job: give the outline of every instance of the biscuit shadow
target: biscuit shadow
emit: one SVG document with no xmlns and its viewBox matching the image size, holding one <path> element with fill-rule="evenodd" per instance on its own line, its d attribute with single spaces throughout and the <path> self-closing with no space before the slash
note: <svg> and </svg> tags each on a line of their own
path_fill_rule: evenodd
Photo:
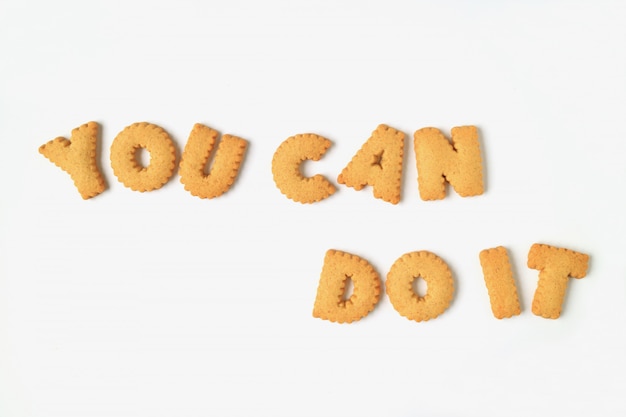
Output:
<svg viewBox="0 0 626 417">
<path fill-rule="evenodd" d="M 174 169 L 170 178 L 168 181 L 168 183 L 172 181 L 173 178 L 178 177 L 180 162 L 184 148 L 181 148 L 179 141 L 174 138 L 164 127 L 163 129 L 172 140 L 175 151 L 176 158 L 175 159 L 175 164 Z"/>
<path fill-rule="evenodd" d="M 247 139 L 243 138 L 240 138 L 246 141 L 246 146 L 242 154 L 241 159 L 241 163 L 239 164 L 239 168 L 232 184 L 228 190 L 225 192 L 227 193 L 233 188 L 237 186 L 238 182 L 240 182 L 240 179 L 242 171 L 247 159 L 248 159 L 248 155 L 252 146 L 253 146 L 251 142 Z"/>
<path fill-rule="evenodd" d="M 401 132 L 405 135 L 403 149 L 402 167 L 401 190 L 401 199 L 399 204 L 402 204 L 409 189 L 410 185 L 406 174 L 409 161 L 409 154 L 412 153 L 414 154 L 413 139 L 413 135 L 402 131 Z M 413 187 L 417 187 L 417 182 L 415 182 Z M 414 180 L 416 181 L 416 177 Z"/>
<path fill-rule="evenodd" d="M 510 256 L 511 251 L 506 247 L 504 247 L 506 251 L 509 262 L 511 267 L 512 275 L 516 290 L 521 311 L 524 311 L 524 307 L 526 304 L 524 297 L 520 289 L 520 270 L 518 266 L 517 267 L 517 262 L 515 257 Z"/>
<path fill-rule="evenodd" d="M 104 185 L 104 192 L 109 188 L 109 182 L 104 174 L 105 171 L 103 170 L 104 166 L 102 158 L 104 154 L 103 151 L 103 126 L 101 122 L 97 121 L 95 122 L 98 126 L 97 133 L 97 144 L 100 145 L 96 147 L 96 151 L 95 160 L 96 166 L 99 172 L 104 175 L 101 175 Z"/>
<path fill-rule="evenodd" d="M 483 132 L 480 127 L 476 126 L 477 132 L 477 137 L 479 148 L 481 160 L 482 168 L 483 194 L 486 194 L 489 189 L 489 177 L 488 173 L 489 173 L 488 165 L 486 156 L 486 148 L 484 145 Z"/>
<path fill-rule="evenodd" d="M 447 311 L 451 309 L 457 302 L 458 294 L 462 289 L 462 285 L 460 288 L 459 285 L 459 281 L 457 278 L 457 273 L 456 269 L 452 266 L 451 266 L 449 262 L 442 257 L 441 258 L 445 263 L 448 267 L 450 271 L 453 284 L 454 291 L 451 302 L 450 303 L 446 310 Z"/>
</svg>

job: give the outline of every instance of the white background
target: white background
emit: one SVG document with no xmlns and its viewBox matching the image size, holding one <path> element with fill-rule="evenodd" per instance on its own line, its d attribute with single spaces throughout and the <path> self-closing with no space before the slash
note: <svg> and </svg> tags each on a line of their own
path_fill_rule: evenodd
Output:
<svg viewBox="0 0 626 417">
<path fill-rule="evenodd" d="M 1 1 L 0 6 L 0 366 L 0 415 L 9 417 L 186 416 L 480 416 L 625 415 L 626 235 L 624 191 L 626 186 L 626 9 L 621 2 L 444 2 L 222 1 L 68 2 Z M 354 324 L 340 325 L 313 318 L 311 314 L 324 254 L 333 247 L 367 258 L 384 278 L 392 263 L 405 252 L 428 249 L 443 258 L 453 271 L 456 291 L 452 306 L 436 320 L 415 324 L 396 313 L 386 296 L 369 316 Z M 248 139 L 250 146 L 238 181 L 225 196 L 203 201 L 185 192 L 176 175 L 163 189 L 143 194 L 126 189 L 115 179 L 108 159 L 111 142 L 125 126 L 142 120 L 158 124 L 172 136 L 180 153 L 195 122 Z M 358 192 L 341 185 L 331 199 L 305 206 L 286 199 L 273 184 L 270 161 L 277 146 L 289 136 L 312 131 L 334 142 L 322 161 L 305 163 L 306 174 L 322 173 L 332 182 L 380 122 L 406 133 L 402 202 L 396 206 L 374 199 L 370 187 Z M 480 197 L 462 198 L 450 190 L 445 201 L 425 202 L 418 197 L 412 132 L 429 125 L 446 131 L 467 123 L 479 127 L 487 191 Z M 37 152 L 40 145 L 92 119 L 102 125 L 99 160 L 109 188 L 95 199 L 83 201 L 67 175 Z M 538 273 L 525 267 L 531 244 L 545 243 L 590 254 L 588 277 L 570 281 L 561 319 L 545 320 L 529 311 Z M 492 316 L 478 258 L 480 250 L 500 245 L 509 249 L 523 309 L 521 315 L 501 322 Z"/>
</svg>

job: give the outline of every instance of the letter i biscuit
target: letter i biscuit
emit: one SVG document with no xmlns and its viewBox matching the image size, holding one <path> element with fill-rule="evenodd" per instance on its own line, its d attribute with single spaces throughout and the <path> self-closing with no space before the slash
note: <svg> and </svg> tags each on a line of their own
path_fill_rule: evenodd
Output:
<svg viewBox="0 0 626 417">
<path fill-rule="evenodd" d="M 480 252 L 479 257 L 483 272 L 485 283 L 487 287 L 493 315 L 498 319 L 507 318 L 520 314 L 521 310 L 516 285 L 508 255 L 506 249 L 500 246 L 495 248 L 487 249 Z"/>
</svg>

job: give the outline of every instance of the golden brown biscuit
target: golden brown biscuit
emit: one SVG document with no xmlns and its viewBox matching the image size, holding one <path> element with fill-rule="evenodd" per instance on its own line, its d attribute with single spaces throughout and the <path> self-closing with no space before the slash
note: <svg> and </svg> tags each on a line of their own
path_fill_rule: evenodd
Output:
<svg viewBox="0 0 626 417">
<path fill-rule="evenodd" d="M 401 187 L 403 163 L 404 134 L 388 126 L 380 124 L 377 128 L 338 176 L 337 181 L 359 191 L 367 185 L 373 186 L 373 196 L 396 205 L 401 200 Z"/>
<path fill-rule="evenodd" d="M 111 164 L 114 173 L 120 182 L 130 189 L 141 192 L 154 190 L 162 187 L 171 177 L 174 171 L 176 163 L 176 153 L 174 143 L 168 134 L 160 126 L 143 122 L 128 126 L 116 136 L 111 147 Z M 137 158 L 140 149 L 146 149 L 150 154 L 150 164 L 146 167 L 141 166 Z"/>
<path fill-rule="evenodd" d="M 451 303 L 454 292 L 454 285 L 451 272 L 446 263 L 436 255 L 427 251 L 405 253 L 394 262 L 387 276 L 386 285 L 386 291 L 393 306 L 397 312 L 408 319 L 419 322 L 428 320 L 436 317 L 443 313 Z M 413 288 L 413 281 L 419 277 L 423 278 L 427 285 L 427 292 L 423 297 L 416 294 Z"/>
<path fill-rule="evenodd" d="M 380 276 L 367 261 L 355 255 L 335 250 L 328 250 L 325 257 L 313 310 L 314 317 L 334 322 L 347 323 L 359 320 L 371 312 L 380 299 L 381 287 Z M 349 298 L 345 299 L 345 292 L 348 279 L 353 282 L 353 292 Z"/>
<path fill-rule="evenodd" d="M 97 153 L 98 131 L 99 125 L 95 122 L 90 122 L 72 130 L 70 140 L 60 137 L 50 141 L 40 147 L 39 152 L 56 165 L 68 173 L 69 173 L 83 199 L 89 199 L 103 192 L 106 187 L 104 179 L 98 168 L 96 158 Z"/>
<path fill-rule="evenodd" d="M 418 173 L 418 185 L 420 196 L 423 200 L 438 200 L 446 197 L 445 181 L 448 181 L 459 195 L 463 197 L 481 195 L 484 191 L 482 172 L 482 162 L 479 145 L 477 128 L 473 126 L 464 126 L 452 128 L 452 144 L 437 128 L 424 128 L 414 132 L 414 147 L 416 155 L 416 162 Z"/>
<path fill-rule="evenodd" d="M 312 177 L 304 177 L 300 169 L 302 162 L 306 160 L 318 161 L 325 153 L 332 143 L 327 139 L 316 134 L 298 134 L 287 139 L 280 145 L 273 156 L 272 165 L 272 170 L 274 182 L 281 192 L 290 199 L 302 203 L 313 203 L 325 199 L 334 193 L 337 189 L 323 176 L 318 174 Z"/>
<path fill-rule="evenodd" d="M 528 255 L 528 267 L 539 270 L 539 278 L 532 304 L 532 312 L 538 316 L 555 319 L 560 316 L 569 277 L 580 279 L 586 276 L 589 259 L 588 255 L 566 249 L 540 244 L 533 244 Z"/>
<path fill-rule="evenodd" d="M 220 196 L 230 189 L 236 178 L 240 169 L 247 146 L 246 140 L 230 135 L 224 135 L 219 143 L 208 175 L 206 171 L 206 167 L 218 136 L 218 132 L 201 124 L 195 124 L 190 134 L 181 158 L 179 170 L 180 180 L 186 190 L 195 196 L 202 198 L 214 198 Z"/>
<path fill-rule="evenodd" d="M 506 249 L 500 246 L 495 248 L 487 249 L 480 252 L 479 257 L 483 272 L 485 283 L 487 287 L 493 314 L 497 319 L 509 318 L 515 315 L 519 315 L 521 312 L 517 289 L 508 255 Z"/>
</svg>

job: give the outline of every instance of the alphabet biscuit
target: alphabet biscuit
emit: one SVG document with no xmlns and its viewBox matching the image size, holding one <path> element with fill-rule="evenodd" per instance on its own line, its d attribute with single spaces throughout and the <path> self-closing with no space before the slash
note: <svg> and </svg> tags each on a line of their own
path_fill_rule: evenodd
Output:
<svg viewBox="0 0 626 417">
<path fill-rule="evenodd" d="M 72 130 L 70 140 L 60 137 L 50 141 L 40 147 L 39 152 L 56 165 L 68 173 L 69 173 L 83 199 L 89 199 L 103 192 L 106 187 L 104 179 L 98 168 L 96 159 L 99 125 L 95 122 L 90 122 Z"/>
<path fill-rule="evenodd" d="M 546 318 L 556 319 L 560 316 L 568 282 L 570 277 L 579 279 L 585 277 L 587 272 L 589 259 L 588 255 L 567 249 L 554 247 L 542 244 L 533 244 L 528 255 L 528 267 L 539 270 L 539 278 L 532 304 L 532 314 Z"/>
<path fill-rule="evenodd" d="M 341 323 L 348 323 L 359 320 L 371 312 L 380 299 L 381 289 L 381 282 L 379 274 L 375 271 L 371 264 L 358 256 L 336 250 L 328 250 L 326 253 L 313 310 L 313 317 Z M 345 293 L 348 278 L 352 281 L 354 287 L 352 295 L 346 300 Z"/>
<path fill-rule="evenodd" d="M 436 255 L 427 251 L 405 253 L 393 263 L 388 273 L 386 283 L 386 292 L 393 306 L 397 312 L 408 319 L 419 322 L 429 320 L 442 314 L 449 306 L 452 300 L 454 292 L 454 285 L 451 272 L 446 263 Z M 420 276 L 427 284 L 427 292 L 423 297 L 416 294 L 413 288 L 413 281 Z"/>
<path fill-rule="evenodd" d="M 129 125 L 117 135 L 112 143 L 110 156 L 112 169 L 119 181 L 132 190 L 143 192 L 161 188 L 171 177 L 174 171 L 176 163 L 176 153 L 174 143 L 168 134 L 160 126 L 143 122 Z M 150 164 L 146 167 L 141 166 L 137 158 L 139 149 L 146 149 L 150 154 Z"/>
<path fill-rule="evenodd" d="M 420 197 L 424 200 L 438 200 L 446 197 L 445 182 L 448 181 L 459 195 L 463 197 L 481 195 L 484 191 L 482 172 L 482 161 L 480 153 L 477 128 L 473 126 L 452 127 L 452 143 L 445 137 L 441 131 L 435 128 L 425 128 L 418 130 L 414 133 L 414 148 L 416 156 L 416 162 L 418 173 L 418 186 Z"/>
<path fill-rule="evenodd" d="M 247 146 L 247 141 L 232 135 L 224 135 L 218 145 L 209 174 L 205 173 L 207 164 L 217 140 L 218 132 L 201 124 L 195 124 L 190 134 L 181 158 L 179 171 L 180 181 L 186 190 L 195 196 L 209 199 L 219 197 L 231 188 L 239 172 Z"/>
<path fill-rule="evenodd" d="M 479 257 L 483 272 L 485 283 L 487 287 L 493 315 L 498 319 L 507 318 L 521 314 L 521 310 L 518 296 L 517 289 L 507 251 L 504 247 L 500 246 L 492 249 L 486 249 L 480 252 Z"/>
<path fill-rule="evenodd" d="M 313 203 L 325 199 L 334 193 L 337 189 L 323 176 L 318 174 L 311 177 L 304 177 L 300 169 L 302 162 L 306 160 L 318 161 L 325 153 L 332 143 L 327 139 L 316 134 L 298 134 L 287 139 L 277 148 L 272 160 L 272 173 L 275 184 L 284 195 L 290 199 L 302 203 Z"/>
<path fill-rule="evenodd" d="M 401 196 L 402 167 L 405 134 L 381 123 L 336 179 L 340 184 L 344 184 L 358 191 L 370 184 L 373 188 L 374 197 L 393 204 L 399 203 Z"/>
</svg>

